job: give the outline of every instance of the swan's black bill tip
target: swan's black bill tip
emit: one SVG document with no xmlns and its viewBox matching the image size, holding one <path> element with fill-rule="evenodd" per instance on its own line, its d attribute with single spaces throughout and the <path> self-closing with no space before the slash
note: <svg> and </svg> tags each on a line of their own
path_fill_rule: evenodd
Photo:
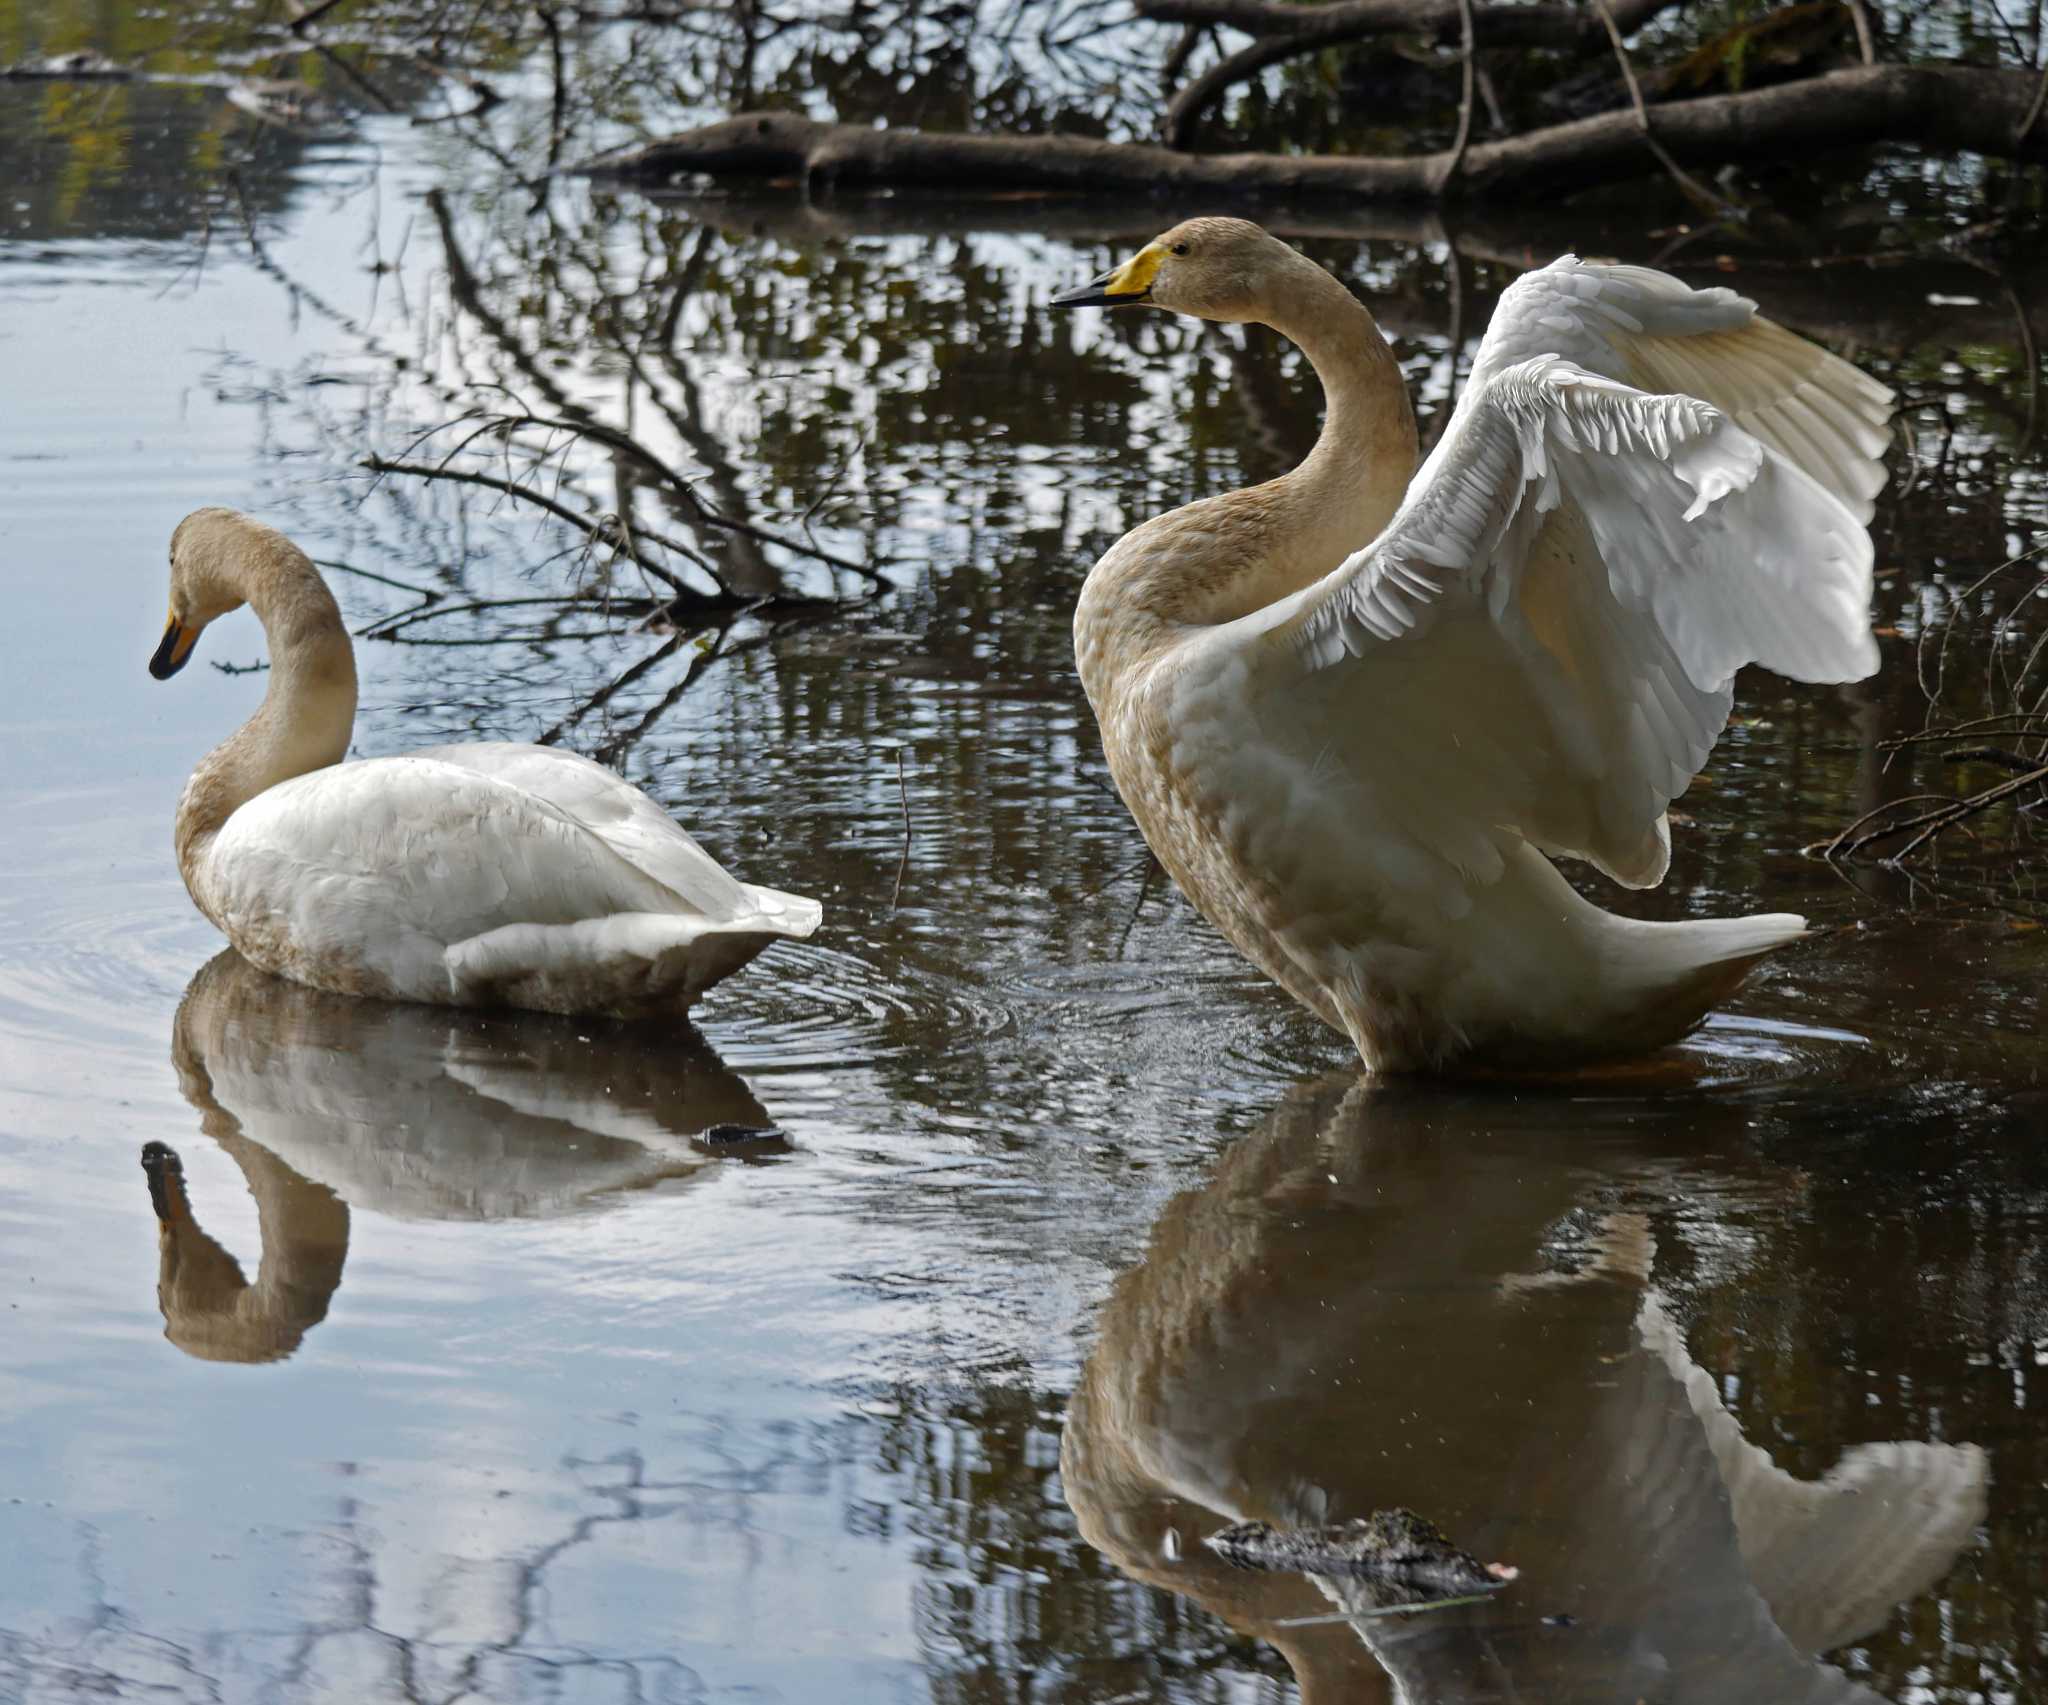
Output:
<svg viewBox="0 0 2048 1705">
<path fill-rule="evenodd" d="M 1118 268 L 1104 274 L 1077 289 L 1050 298 L 1048 306 L 1055 309 L 1066 309 L 1088 307 L 1111 307 L 1141 305 L 1149 298 L 1150 290 L 1114 292 L 1109 288 L 1124 269 Z"/>
<path fill-rule="evenodd" d="M 173 618 L 168 622 L 158 646 L 149 660 L 148 669 L 151 676 L 159 680 L 165 680 L 176 674 L 189 659 L 197 634 L 197 629 L 187 629 Z"/>
</svg>

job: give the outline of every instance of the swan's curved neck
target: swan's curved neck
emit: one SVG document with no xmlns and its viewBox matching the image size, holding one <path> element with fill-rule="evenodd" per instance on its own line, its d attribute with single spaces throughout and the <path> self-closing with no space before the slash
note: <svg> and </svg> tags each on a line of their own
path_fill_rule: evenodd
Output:
<svg viewBox="0 0 2048 1705">
<path fill-rule="evenodd" d="M 1301 347 L 1314 369 L 1327 397 L 1324 425 L 1311 454 L 1288 475 L 1165 515 L 1127 535 L 1090 577 L 1076 620 L 1085 682 L 1105 641 L 1121 647 L 1145 644 L 1143 629 L 1159 636 L 1186 625 L 1228 622 L 1306 587 L 1377 536 L 1398 507 L 1416 467 L 1417 437 L 1405 381 L 1371 314 L 1343 284 L 1310 260 L 1296 256 L 1265 282 L 1258 319 Z"/>
<path fill-rule="evenodd" d="M 1405 378 L 1370 312 L 1333 275 L 1305 259 L 1281 272 L 1268 293 L 1263 322 L 1301 348 L 1326 392 L 1325 422 L 1311 454 L 1294 470 L 1269 486 L 1292 516 L 1284 539 L 1275 541 L 1286 561 L 1289 584 L 1272 592 L 1279 597 L 1327 573 L 1383 530 L 1402 500 L 1416 467 L 1419 440 Z"/>
<path fill-rule="evenodd" d="M 175 835 L 178 863 L 189 890 L 199 899 L 195 868 L 215 834 L 238 807 L 280 782 L 339 761 L 347 752 L 357 700 L 357 679 L 351 643 L 334 597 L 309 560 L 279 535 L 255 542 L 223 573 L 256 612 L 265 630 L 271 660 L 267 691 L 258 713 L 196 766 L 178 809 Z"/>
</svg>

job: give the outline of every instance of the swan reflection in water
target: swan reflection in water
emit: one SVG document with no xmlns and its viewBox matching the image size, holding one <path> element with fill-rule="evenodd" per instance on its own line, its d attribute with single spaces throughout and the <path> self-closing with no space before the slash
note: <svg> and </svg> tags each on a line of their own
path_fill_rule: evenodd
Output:
<svg viewBox="0 0 2048 1705">
<path fill-rule="evenodd" d="M 170 1342 L 204 1360 L 267 1362 L 286 1358 L 324 1317 L 341 1279 L 353 1207 L 402 1218 L 479 1220 L 564 1214 L 627 1191 L 690 1177 L 716 1162 L 702 1135 L 760 1134 L 779 1146 L 764 1108 L 693 1032 L 519 1013 L 484 1013 L 367 1001 L 324 993 L 267 976 L 229 949 L 201 968 L 175 1015 L 172 1055 L 181 1090 L 209 1135 L 240 1168 L 256 1204 L 262 1253 L 255 1283 L 195 1219 L 177 1153 L 157 1142 L 142 1151 L 160 1231 L 159 1301 Z M 732 1152 L 763 1153 L 760 1141 Z"/>
<path fill-rule="evenodd" d="M 1066 1420 L 1061 1475 L 1084 1537 L 1129 1575 L 1187 1596 L 1282 1650 L 1309 1705 L 1337 1702 L 1650 1701 L 1704 1705 L 1874 1705 L 1877 1696 L 1816 1656 L 1868 1635 L 1946 1572 L 1986 1511 L 1986 1456 L 1975 1445 L 1859 1444 L 1820 1482 L 1792 1478 L 1744 1438 L 1650 1280 L 1656 1252 L 1648 1218 L 1627 1205 L 1697 1186 L 1701 1174 L 1642 1151 L 1567 1140 L 1551 1114 L 1525 1118 L 1505 1099 L 1475 1123 L 1441 1099 L 1324 1085 L 1296 1092 L 1258 1132 L 1226 1153 L 1206 1187 L 1174 1199 L 1155 1226 L 1144 1261 L 1116 1285 Z M 1520 1566 L 1518 1585 L 1476 1604 L 1409 1615 L 1365 1614 L 1381 1602 L 1361 1582 L 1234 1570 L 1202 1538 L 1240 1519 L 1297 1527 L 1340 1521 L 1393 1505 L 1415 1509 L 1476 1555 Z M 1578 1233 L 1578 1271 L 1542 1271 L 1562 1231 Z"/>
</svg>

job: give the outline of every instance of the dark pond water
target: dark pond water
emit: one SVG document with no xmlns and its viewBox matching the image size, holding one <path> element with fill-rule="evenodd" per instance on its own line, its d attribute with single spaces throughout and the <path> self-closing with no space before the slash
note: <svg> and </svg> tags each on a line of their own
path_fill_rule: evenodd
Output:
<svg viewBox="0 0 2048 1705">
<path fill-rule="evenodd" d="M 644 27 L 568 35 L 562 102 L 545 46 L 466 45 L 500 105 L 336 29 L 332 56 L 259 52 L 250 17 L 0 4 L 0 59 L 90 43 L 194 82 L 0 84 L 0 1297 L 0 1698 L 237 1700 L 2027 1700 L 2048 1682 L 2048 1117 L 2040 854 L 2005 826 L 1914 875 L 1849 880 L 1798 850 L 1886 796 L 1943 783 L 1875 747 L 1925 714 L 1914 649 L 1959 609 L 2041 632 L 2018 582 L 1961 594 L 2048 525 L 2036 354 L 2048 332 L 2040 250 L 1935 248 L 1927 234 L 2012 192 L 1995 171 L 1873 159 L 1857 193 L 1780 185 L 1779 234 L 1684 241 L 1660 195 L 1459 230 L 1321 212 L 1269 215 L 1369 297 L 1432 408 L 1514 270 L 1571 244 L 1722 276 L 1900 386 L 1918 455 L 1879 512 L 1881 676 L 1841 693 L 1750 678 L 1710 773 L 1685 801 L 1658 916 L 1796 906 L 1829 926 L 1668 1061 L 1576 1090 L 1375 1087 L 1156 879 L 1107 783 L 1066 634 L 1086 566 L 1137 518 L 1280 469 L 1314 434 L 1313 389 L 1276 342 L 1164 321 L 1054 320 L 1044 299 L 1190 208 L 919 200 L 808 205 L 790 191 L 661 203 L 522 173 L 750 93 L 847 111 L 1118 122 L 1113 76 L 904 15 L 893 60 L 856 32 L 795 32 L 747 66 Z M 256 703 L 261 677 L 204 668 L 150 682 L 171 526 L 216 501 L 274 520 L 326 564 L 360 639 L 365 756 L 453 737 L 552 738 L 617 764 L 742 874 L 821 897 L 828 926 L 716 992 L 691 1035 L 354 1005 L 270 984 L 219 951 L 172 867 L 168 820 L 187 770 Z M 728 512 L 887 571 L 891 588 L 705 527 L 634 457 L 528 436 L 566 501 L 684 536 L 736 584 L 846 598 L 810 619 L 703 627 L 638 614 L 639 580 L 497 492 L 361 470 L 465 411 L 513 408 L 627 431 Z M 1364 1617 L 1341 1583 L 1228 1571 L 1199 1542 L 1226 1521 L 1336 1519 L 1400 1503 L 1523 1573 L 1486 1604 L 1410 1619 Z M 228 102 L 223 78 L 298 75 L 325 103 L 288 129 Z M 161 1235 L 140 1155 L 177 1153 L 191 1213 Z M 207 662 L 258 664 L 262 634 L 245 614 L 208 633 Z M 780 1126 L 789 1141 L 735 1155 L 696 1140 L 715 1122 Z M 459 466 L 524 475 L 533 464 L 496 442 Z M 1888 243 L 1915 258 L 1877 269 L 1844 258 Z"/>
</svg>

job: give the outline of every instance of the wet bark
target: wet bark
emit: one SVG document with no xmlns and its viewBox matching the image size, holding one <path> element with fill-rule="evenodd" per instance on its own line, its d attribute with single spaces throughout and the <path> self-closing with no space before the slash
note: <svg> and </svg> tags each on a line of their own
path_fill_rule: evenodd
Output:
<svg viewBox="0 0 2048 1705">
<path fill-rule="evenodd" d="M 1660 170 L 1634 111 L 1620 110 L 1470 147 L 1451 180 L 1446 153 L 1404 157 L 1292 156 L 1259 153 L 1187 154 L 1160 146 L 1072 137 L 947 134 L 824 123 L 780 112 L 746 114 L 588 160 L 571 169 L 585 175 L 665 185 L 690 176 L 799 179 L 808 187 L 912 186 L 930 190 L 1038 190 L 1082 194 L 1143 192 L 1164 198 L 1198 195 L 1211 202 L 1329 198 L 1357 201 L 1428 202 L 1455 192 L 1468 199 L 1557 194 Z M 1654 109 L 1655 139 L 1672 158 L 1701 166 L 1890 140 L 2048 162 L 2048 127 L 2029 125 L 2038 79 L 2027 72 L 1945 66 L 1865 65 L 1755 91 L 1663 104 Z"/>
</svg>

